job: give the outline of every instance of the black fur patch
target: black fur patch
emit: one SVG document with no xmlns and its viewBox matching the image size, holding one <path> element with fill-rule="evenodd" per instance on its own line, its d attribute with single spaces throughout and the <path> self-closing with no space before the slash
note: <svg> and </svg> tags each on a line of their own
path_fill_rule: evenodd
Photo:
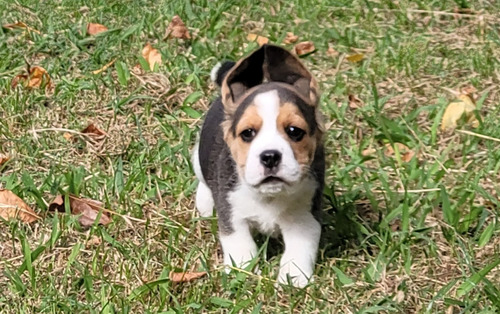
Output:
<svg viewBox="0 0 500 314">
<path fill-rule="evenodd" d="M 221 126 L 225 116 L 222 102 L 220 96 L 211 105 L 204 122 L 201 133 L 199 147 L 199 161 L 203 176 L 208 186 L 212 192 L 217 213 L 220 232 L 224 234 L 230 234 L 234 231 L 231 221 L 232 212 L 229 204 L 227 198 L 228 193 L 233 190 L 239 179 L 236 170 L 236 164 L 232 158 L 228 147 L 223 138 L 223 132 Z"/>
</svg>

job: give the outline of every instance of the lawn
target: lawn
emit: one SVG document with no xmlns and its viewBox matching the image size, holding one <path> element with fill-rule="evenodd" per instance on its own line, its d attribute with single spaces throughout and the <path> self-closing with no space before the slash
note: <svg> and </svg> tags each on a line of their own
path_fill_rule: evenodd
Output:
<svg viewBox="0 0 500 314">
<path fill-rule="evenodd" d="M 169 313 L 199 312 L 306 313 L 498 313 L 500 309 L 500 63 L 500 1 L 410 1 L 369 0 L 310 1 L 181 1 L 177 0 L 63 1 L 8 0 L 0 2 L 1 24 L 24 22 L 28 27 L 0 28 L 0 153 L 10 159 L 0 164 L 0 188 L 11 190 L 24 200 L 41 218 L 29 224 L 18 220 L 0 221 L 0 312 Z M 194 208 L 195 179 L 190 162 L 190 152 L 210 101 L 217 96 L 218 90 L 209 80 L 210 69 L 221 59 L 238 59 L 259 46 L 247 37 L 255 33 L 291 50 L 295 44 L 283 44 L 288 31 L 315 45 L 316 51 L 301 58 L 318 80 L 326 126 L 327 176 L 324 194 L 323 237 L 313 283 L 303 290 L 275 286 L 281 248 L 280 240 L 260 238 L 262 250 L 259 275 L 238 269 L 227 275 L 222 271 L 216 219 L 201 219 Z M 60 214 L 49 210 L 49 205 L 59 193 L 68 200 L 70 195 L 100 201 L 110 213 L 111 224 L 84 227 L 66 205 Z M 459 96 L 452 92 L 470 93 L 476 105 L 477 128 L 462 122 L 456 130 L 441 131 L 441 120 L 448 104 Z M 51 86 L 30 89 L 26 80 L 12 87 L 12 80 L 34 66 L 41 66 L 50 74 Z M 186 23 L 191 39 L 178 39 L 164 35 L 175 14 Z M 162 62 L 151 71 L 141 53 L 147 42 L 161 54 Z M 205 276 L 187 283 L 170 281 L 169 272 L 208 272 Z M 109 30 L 96 35 L 87 34 L 87 23 L 103 23 Z M 106 133 L 99 137 L 80 133 L 91 123 Z"/>
</svg>

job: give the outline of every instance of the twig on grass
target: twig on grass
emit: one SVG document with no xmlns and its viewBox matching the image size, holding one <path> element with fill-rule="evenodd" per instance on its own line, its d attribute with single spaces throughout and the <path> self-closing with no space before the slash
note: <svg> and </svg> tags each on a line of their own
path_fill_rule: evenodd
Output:
<svg viewBox="0 0 500 314">
<path fill-rule="evenodd" d="M 477 133 L 465 130 L 456 130 L 456 132 L 473 136 L 485 139 L 490 140 L 497 142 L 500 142 L 500 139 L 492 137 Z"/>
</svg>

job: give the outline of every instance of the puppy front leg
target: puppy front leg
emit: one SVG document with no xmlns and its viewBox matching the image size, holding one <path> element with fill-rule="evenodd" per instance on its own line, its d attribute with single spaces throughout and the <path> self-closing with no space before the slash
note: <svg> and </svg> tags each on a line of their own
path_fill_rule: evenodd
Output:
<svg viewBox="0 0 500 314">
<path fill-rule="evenodd" d="M 249 265 L 252 259 L 257 256 L 257 247 L 253 238 L 250 232 L 249 225 L 245 222 L 241 222 L 233 225 L 233 232 L 231 233 L 221 232 L 219 237 L 221 242 L 224 256 L 224 264 L 227 266 L 233 266 L 233 261 L 236 267 L 243 268 Z M 231 268 L 227 267 L 225 271 L 229 272 Z"/>
<path fill-rule="evenodd" d="M 280 269 L 278 278 L 278 282 L 288 284 L 288 277 L 290 277 L 292 285 L 301 288 L 307 285 L 313 274 L 319 242 L 321 231 L 321 227 L 317 220 L 308 212 L 297 217 L 287 217 L 280 226 L 285 244 L 285 251 L 280 263 Z"/>
</svg>

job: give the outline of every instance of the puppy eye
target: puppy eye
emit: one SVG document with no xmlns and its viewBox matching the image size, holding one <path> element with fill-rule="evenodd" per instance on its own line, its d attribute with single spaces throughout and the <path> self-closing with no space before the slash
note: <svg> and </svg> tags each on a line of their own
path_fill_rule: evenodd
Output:
<svg viewBox="0 0 500 314">
<path fill-rule="evenodd" d="M 285 131 L 292 141 L 298 142 L 302 140 L 302 139 L 306 133 L 305 131 L 297 127 L 293 126 L 290 126 L 285 128 Z"/>
<path fill-rule="evenodd" d="M 244 142 L 251 142 L 256 135 L 256 133 L 255 129 L 251 128 L 250 128 L 243 130 L 240 134 L 240 136 Z"/>
</svg>

